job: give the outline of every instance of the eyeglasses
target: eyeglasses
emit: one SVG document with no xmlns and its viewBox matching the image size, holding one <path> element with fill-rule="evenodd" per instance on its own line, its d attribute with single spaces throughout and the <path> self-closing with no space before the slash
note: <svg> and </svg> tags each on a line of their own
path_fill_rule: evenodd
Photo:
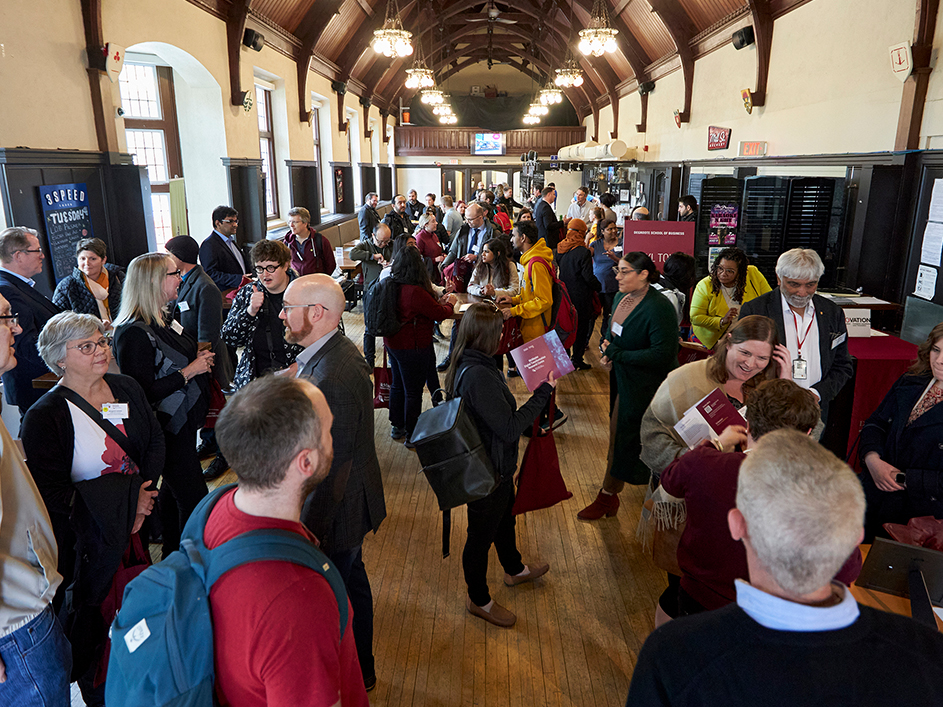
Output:
<svg viewBox="0 0 943 707">
<path fill-rule="evenodd" d="M 239 222 L 238 218 L 228 218 L 230 219 L 225 219 L 221 221 L 221 223 L 234 224 L 238 224 Z"/>
<path fill-rule="evenodd" d="M 314 307 L 319 306 L 325 311 L 331 311 L 322 304 L 318 303 L 312 304 L 303 304 L 289 305 L 283 304 L 282 309 L 285 310 L 296 308 Z"/>
<path fill-rule="evenodd" d="M 252 269 L 258 274 L 262 274 L 263 272 L 271 274 L 274 273 L 283 266 L 281 265 L 270 265 L 266 266 L 256 266 Z"/>
<path fill-rule="evenodd" d="M 109 349 L 109 341 L 105 336 L 96 341 L 88 341 L 76 346 L 66 348 L 71 349 L 76 349 L 85 355 L 92 355 L 98 347 L 105 349 Z"/>
<path fill-rule="evenodd" d="M 177 269 L 177 270 L 166 273 L 167 278 L 168 277 L 182 277 L 182 273 L 180 269 Z"/>
<path fill-rule="evenodd" d="M 42 253 L 42 249 L 23 249 L 21 250 L 15 252 L 34 253 Z"/>
<path fill-rule="evenodd" d="M 0 315 L 0 320 L 8 320 L 6 325 L 10 328 L 16 328 L 18 325 L 18 314 L 13 314 L 11 315 Z"/>
<path fill-rule="evenodd" d="M 616 276 L 620 275 L 626 275 L 632 273 L 640 274 L 643 270 L 630 268 L 628 269 L 623 269 L 616 267 L 611 267 L 612 271 Z"/>
</svg>

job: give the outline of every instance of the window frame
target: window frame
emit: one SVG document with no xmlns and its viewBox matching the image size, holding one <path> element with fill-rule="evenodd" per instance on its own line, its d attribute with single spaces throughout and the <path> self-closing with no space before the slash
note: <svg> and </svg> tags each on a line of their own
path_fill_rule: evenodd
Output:
<svg viewBox="0 0 943 707">
<path fill-rule="evenodd" d="M 266 194 L 266 220 L 275 220 L 279 218 L 278 188 L 276 170 L 275 140 L 272 111 L 272 100 L 273 88 L 266 85 L 256 77 L 254 81 L 257 104 L 257 110 L 261 110 L 260 103 L 264 103 L 265 112 L 264 116 L 265 130 L 260 124 L 259 131 L 260 157 L 263 162 L 263 169 L 267 168 L 266 179 L 266 190 L 271 189 L 271 203 L 273 210 L 269 212 L 268 205 L 268 194 Z M 263 145 L 267 145 L 267 159 Z M 260 111 L 259 118 L 263 117 Z"/>
</svg>

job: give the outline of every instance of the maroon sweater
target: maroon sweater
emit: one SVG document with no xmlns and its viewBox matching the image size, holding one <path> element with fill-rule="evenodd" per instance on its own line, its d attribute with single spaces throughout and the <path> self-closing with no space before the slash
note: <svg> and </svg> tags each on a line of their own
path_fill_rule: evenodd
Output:
<svg viewBox="0 0 943 707">
<path fill-rule="evenodd" d="M 433 343 L 433 323 L 453 317 L 453 307 L 449 304 L 441 304 L 428 292 L 424 288 L 414 285 L 400 285 L 399 298 L 399 318 L 403 326 L 393 337 L 384 337 L 384 345 L 391 349 L 424 349 Z"/>
<path fill-rule="evenodd" d="M 708 442 L 673 461 L 661 475 L 661 484 L 670 495 L 686 499 L 687 523 L 678 547 L 677 556 L 682 573 L 681 586 L 689 595 L 709 611 L 736 601 L 735 579 L 749 579 L 745 550 L 741 542 L 731 539 L 726 514 L 735 507 L 739 468 L 746 455 L 738 452 L 719 452 Z M 835 578 L 847 585 L 852 583 L 860 573 L 862 561 L 857 547 Z"/>
</svg>

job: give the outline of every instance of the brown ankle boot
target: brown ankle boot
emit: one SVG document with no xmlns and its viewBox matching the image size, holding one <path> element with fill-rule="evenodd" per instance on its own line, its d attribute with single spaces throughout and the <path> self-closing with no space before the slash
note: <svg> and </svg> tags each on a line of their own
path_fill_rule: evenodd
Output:
<svg viewBox="0 0 943 707">
<path fill-rule="evenodd" d="M 577 516 L 578 520 L 591 521 L 598 520 L 604 516 L 609 517 L 616 516 L 620 503 L 618 494 L 606 494 L 601 489 L 595 500 L 588 506 L 579 512 Z"/>
</svg>

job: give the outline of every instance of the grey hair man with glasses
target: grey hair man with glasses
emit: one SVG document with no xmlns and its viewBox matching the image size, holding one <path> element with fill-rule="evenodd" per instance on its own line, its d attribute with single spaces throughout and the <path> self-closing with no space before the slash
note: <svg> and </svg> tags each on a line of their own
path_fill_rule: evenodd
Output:
<svg viewBox="0 0 943 707">
<path fill-rule="evenodd" d="M 10 304 L 12 314 L 17 315 L 22 332 L 15 340 L 14 348 L 18 365 L 13 369 L 3 373 L 2 379 L 6 402 L 18 406 L 21 416 L 42 396 L 45 391 L 33 388 L 32 380 L 49 372 L 39 355 L 36 345 L 39 334 L 46 322 L 61 310 L 49 298 L 36 290 L 33 278 L 42 272 L 44 256 L 36 230 L 24 227 L 14 226 L 0 232 L 0 293 Z"/>
<path fill-rule="evenodd" d="M 353 630 L 365 687 L 369 692 L 376 684 L 373 650 L 373 605 L 372 592 L 362 558 L 362 541 L 369 531 L 376 532 L 386 515 L 383 487 L 374 439 L 373 388 L 367 363 L 353 342 L 338 329 L 346 299 L 340 287 L 329 275 L 317 274 L 294 279 L 285 292 L 280 318 L 285 322 L 285 341 L 305 347 L 296 359 L 294 375 L 311 379 L 323 393 L 332 412 L 333 460 L 327 478 L 307 497 L 300 520 L 321 540 L 322 548 L 341 573 L 354 611 Z"/>
</svg>

